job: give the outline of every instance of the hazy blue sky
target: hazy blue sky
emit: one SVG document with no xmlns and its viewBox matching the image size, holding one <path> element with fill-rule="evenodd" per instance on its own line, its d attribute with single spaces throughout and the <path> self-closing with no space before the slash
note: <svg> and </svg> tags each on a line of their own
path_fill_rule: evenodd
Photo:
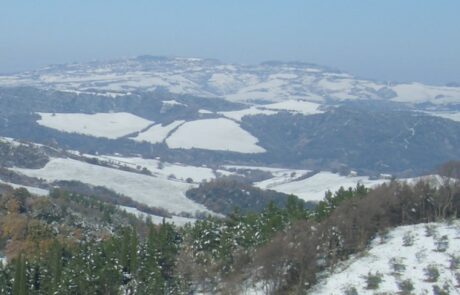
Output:
<svg viewBox="0 0 460 295">
<path fill-rule="evenodd" d="M 47 64 L 133 56 L 144 54 L 210 57 L 230 62 L 255 63 L 266 60 L 298 60 L 332 66 L 352 73 L 359 76 L 387 80 L 441 83 L 460 80 L 460 0 L 454 0 L 290 0 L 185 0 L 179 1 L 129 0 L 42 0 L 38 1 L 0 0 L 0 72 L 9 72 L 40 67 Z"/>
</svg>

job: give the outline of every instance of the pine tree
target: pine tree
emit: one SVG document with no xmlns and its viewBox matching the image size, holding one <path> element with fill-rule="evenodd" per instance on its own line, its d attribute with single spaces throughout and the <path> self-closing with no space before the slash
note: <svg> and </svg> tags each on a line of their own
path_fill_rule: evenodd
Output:
<svg viewBox="0 0 460 295">
<path fill-rule="evenodd" d="M 22 254 L 21 253 L 17 259 L 16 257 L 15 270 L 14 280 L 13 291 L 13 295 L 26 295 L 28 294 L 27 290 L 28 290 L 26 275 L 26 263 L 24 258 Z"/>
</svg>

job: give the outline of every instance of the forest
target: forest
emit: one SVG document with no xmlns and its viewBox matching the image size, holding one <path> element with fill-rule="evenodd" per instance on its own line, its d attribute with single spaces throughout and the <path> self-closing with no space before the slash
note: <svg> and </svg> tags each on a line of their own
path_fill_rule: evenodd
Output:
<svg viewBox="0 0 460 295">
<path fill-rule="evenodd" d="M 302 294 L 316 283 L 319 272 L 366 248 L 370 240 L 396 226 L 457 218 L 460 207 L 460 184 L 447 178 L 443 185 L 434 187 L 422 181 L 414 185 L 395 181 L 370 189 L 360 186 L 326 193 L 325 199 L 312 210 L 294 196 L 288 197 L 282 208 L 271 202 L 259 213 L 242 213 L 236 209 L 225 218 L 209 217 L 181 227 L 166 223 L 154 225 L 150 218 L 140 219 L 119 210 L 115 206 L 93 198 L 57 189 L 51 192 L 49 197 L 36 197 L 24 190 L 3 188 L 0 199 L 0 245 L 9 262 L 0 269 L 0 294 L 192 294 L 199 292 L 226 294 L 239 294 L 257 282 L 267 294 Z"/>
</svg>

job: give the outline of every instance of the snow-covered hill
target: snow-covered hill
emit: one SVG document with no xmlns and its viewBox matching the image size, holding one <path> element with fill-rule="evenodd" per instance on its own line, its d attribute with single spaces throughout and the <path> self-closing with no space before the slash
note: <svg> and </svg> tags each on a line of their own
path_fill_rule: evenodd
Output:
<svg viewBox="0 0 460 295">
<path fill-rule="evenodd" d="M 226 64 L 215 60 L 196 58 L 176 58 L 141 56 L 142 57 L 101 62 L 80 63 L 50 66 L 36 71 L 0 76 L 0 86 L 15 86 L 24 85 L 80 93 L 93 93 L 115 97 L 137 91 L 152 91 L 158 89 L 165 89 L 171 93 L 192 95 L 202 97 L 218 97 L 233 101 L 245 102 L 259 100 L 279 102 L 291 99 L 315 102 L 336 101 L 360 99 L 387 99 L 399 102 L 409 103 L 458 104 L 460 100 L 460 87 L 431 86 L 418 83 L 401 84 L 383 83 L 357 78 L 349 74 L 311 64 L 295 62 L 268 62 L 256 65 Z"/>
<path fill-rule="evenodd" d="M 452 223 L 438 223 L 422 224 L 398 227 L 382 237 L 376 238 L 371 244 L 369 250 L 359 254 L 342 263 L 329 273 L 324 273 L 325 276 L 316 287 L 311 290 L 310 294 L 323 294 L 327 295 L 340 294 L 460 294 L 460 224 L 458 220 Z"/>
</svg>

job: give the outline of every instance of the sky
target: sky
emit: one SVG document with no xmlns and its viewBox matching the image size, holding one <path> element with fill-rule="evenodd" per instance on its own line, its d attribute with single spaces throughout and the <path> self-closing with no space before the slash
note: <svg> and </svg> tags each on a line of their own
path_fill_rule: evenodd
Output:
<svg viewBox="0 0 460 295">
<path fill-rule="evenodd" d="M 216 58 L 225 62 L 253 64 L 268 60 L 295 61 L 310 62 L 343 70 L 360 77 L 386 81 L 408 82 L 413 81 L 436 84 L 460 81 L 460 0 L 323 0 L 150 0 L 43 0 L 37 1 L 15 0 L 0 0 L 0 74 L 39 68 L 51 64 L 130 57 L 147 54 L 153 55 Z"/>
</svg>

